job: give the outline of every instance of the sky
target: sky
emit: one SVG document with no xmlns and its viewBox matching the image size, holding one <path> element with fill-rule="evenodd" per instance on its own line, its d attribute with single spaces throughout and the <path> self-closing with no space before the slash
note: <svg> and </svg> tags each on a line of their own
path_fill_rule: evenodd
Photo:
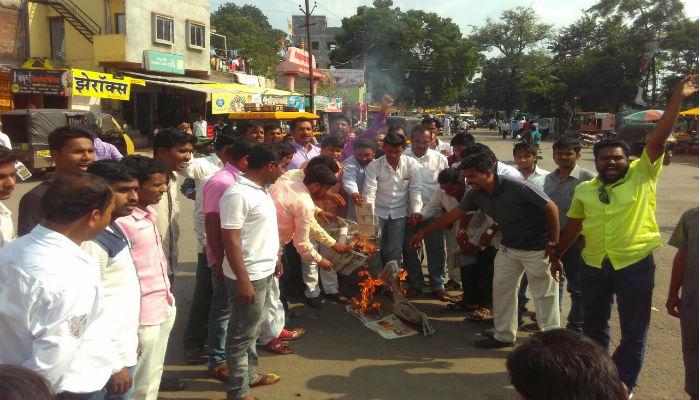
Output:
<svg viewBox="0 0 700 400">
<path fill-rule="evenodd" d="M 581 14 L 581 10 L 585 9 L 597 3 L 597 0 L 533 0 L 529 1 L 511 0 L 489 0 L 488 2 L 471 0 L 434 0 L 430 2 L 423 0 L 393 0 L 394 5 L 404 10 L 411 9 L 422 9 L 428 12 L 434 12 L 445 18 L 451 18 L 460 28 L 464 36 L 472 32 L 473 27 L 483 25 L 487 18 L 498 19 L 502 11 L 508 9 L 520 6 L 531 6 L 542 20 L 557 27 L 564 27 L 576 21 Z M 304 0 L 233 0 L 236 5 L 250 4 L 255 5 L 267 15 L 272 26 L 287 31 L 287 20 L 291 19 L 291 14 L 300 15 L 299 6 L 304 4 Z M 327 15 L 329 26 L 341 26 L 341 18 L 354 15 L 358 6 L 371 5 L 373 0 L 316 0 L 317 7 L 313 15 Z M 696 0 L 682 0 L 685 6 L 686 14 L 692 18 L 698 18 L 700 14 L 700 2 Z M 212 11 L 229 0 L 211 0 Z M 312 7 L 315 0 L 309 0 Z M 489 7 L 483 7 L 486 2 Z M 425 6 L 427 2 L 431 7 Z"/>
</svg>

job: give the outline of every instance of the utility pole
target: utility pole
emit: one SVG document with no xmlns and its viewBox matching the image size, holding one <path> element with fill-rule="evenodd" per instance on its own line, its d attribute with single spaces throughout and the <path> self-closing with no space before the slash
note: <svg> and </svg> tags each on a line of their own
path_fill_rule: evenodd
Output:
<svg viewBox="0 0 700 400">
<path fill-rule="evenodd" d="M 314 113 L 314 102 L 315 92 L 313 82 L 313 62 L 312 64 L 313 57 L 311 52 L 312 48 L 311 40 L 310 27 L 311 26 L 310 19 L 311 15 L 315 9 L 317 4 L 318 3 L 314 2 L 314 6 L 310 11 L 309 6 L 309 0 L 305 0 L 305 9 L 302 9 L 300 5 L 299 8 L 305 16 L 305 24 L 299 27 L 305 27 L 306 31 L 306 37 L 307 43 L 309 78 L 309 108 L 311 113 Z"/>
</svg>

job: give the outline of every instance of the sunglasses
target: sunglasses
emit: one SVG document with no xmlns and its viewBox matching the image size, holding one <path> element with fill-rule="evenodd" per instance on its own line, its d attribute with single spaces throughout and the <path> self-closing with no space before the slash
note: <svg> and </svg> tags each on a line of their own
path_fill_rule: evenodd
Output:
<svg viewBox="0 0 700 400">
<path fill-rule="evenodd" d="M 610 199 L 606 191 L 605 190 L 604 186 L 601 186 L 599 189 L 599 199 L 602 203 L 609 204 L 610 204 Z"/>
</svg>

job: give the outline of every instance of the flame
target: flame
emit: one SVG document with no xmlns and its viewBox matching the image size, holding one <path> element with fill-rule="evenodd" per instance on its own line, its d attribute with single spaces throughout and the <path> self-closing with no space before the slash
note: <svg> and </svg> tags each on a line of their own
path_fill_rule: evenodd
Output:
<svg viewBox="0 0 700 400">
<path fill-rule="evenodd" d="M 361 298 L 359 299 L 353 296 L 352 300 L 355 305 L 355 311 L 364 313 L 379 309 L 381 305 L 377 302 L 373 302 L 373 298 L 377 286 L 381 286 L 383 283 L 383 279 L 374 279 L 368 271 L 360 271 L 357 275 L 366 278 L 358 284 L 361 289 Z"/>
<path fill-rule="evenodd" d="M 357 235 L 356 240 L 352 241 L 350 245 L 352 249 L 361 253 L 371 256 L 375 253 L 377 248 L 376 244 L 371 242 L 369 235 L 365 235 L 359 234 L 361 235 Z"/>
</svg>

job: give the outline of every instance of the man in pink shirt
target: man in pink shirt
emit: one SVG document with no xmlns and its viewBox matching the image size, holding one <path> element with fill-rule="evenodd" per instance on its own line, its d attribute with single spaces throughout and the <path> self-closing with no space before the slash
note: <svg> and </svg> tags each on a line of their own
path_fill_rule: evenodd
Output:
<svg viewBox="0 0 700 400">
<path fill-rule="evenodd" d="M 141 307 L 138 333 L 141 352 L 134 373 L 134 398 L 152 400 L 157 399 L 165 355 L 170 332 L 174 324 L 176 312 L 175 301 L 170 289 L 167 259 L 164 252 L 160 234 L 156 225 L 156 213 L 152 206 L 160 201 L 167 189 L 167 167 L 158 161 L 144 156 L 126 156 L 122 161 L 139 181 L 138 204 L 131 215 L 119 218 L 116 222 L 131 244 L 133 257 L 139 281 L 141 293 Z"/>
</svg>

